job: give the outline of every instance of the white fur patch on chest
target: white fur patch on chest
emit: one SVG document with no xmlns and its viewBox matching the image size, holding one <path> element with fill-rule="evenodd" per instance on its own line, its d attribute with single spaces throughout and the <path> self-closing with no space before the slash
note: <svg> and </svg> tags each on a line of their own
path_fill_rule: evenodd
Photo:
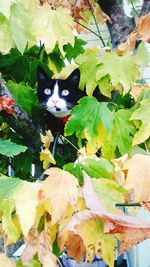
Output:
<svg viewBox="0 0 150 267">
<path fill-rule="evenodd" d="M 68 116 L 70 114 L 71 110 L 68 110 L 66 102 L 64 99 L 60 98 L 59 93 L 59 87 L 57 81 L 54 86 L 53 94 L 50 96 L 46 104 L 47 110 L 48 111 L 53 115 L 56 117 L 58 117 L 62 118 Z"/>
</svg>

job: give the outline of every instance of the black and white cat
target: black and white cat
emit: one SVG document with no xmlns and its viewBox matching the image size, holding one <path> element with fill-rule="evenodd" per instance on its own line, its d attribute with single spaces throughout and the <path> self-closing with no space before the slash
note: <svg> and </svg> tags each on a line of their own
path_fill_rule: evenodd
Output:
<svg viewBox="0 0 150 267">
<path fill-rule="evenodd" d="M 70 114 L 72 109 L 77 103 L 80 98 L 86 94 L 79 89 L 80 73 L 79 69 L 75 69 L 70 75 L 67 79 L 53 79 L 49 77 L 48 76 L 43 69 L 39 67 L 38 70 L 38 92 L 37 90 L 39 100 L 43 111 L 44 111 L 45 122 L 52 132 L 54 134 L 58 132 L 63 133 L 64 126 Z"/>
</svg>

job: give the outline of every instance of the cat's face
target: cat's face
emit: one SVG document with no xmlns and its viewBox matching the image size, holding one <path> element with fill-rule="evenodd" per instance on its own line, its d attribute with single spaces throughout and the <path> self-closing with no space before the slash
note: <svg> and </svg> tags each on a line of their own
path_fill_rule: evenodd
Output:
<svg viewBox="0 0 150 267">
<path fill-rule="evenodd" d="M 80 77 L 80 73 L 78 69 L 74 70 L 68 78 L 64 80 L 62 79 L 52 79 L 47 76 L 43 69 L 39 68 L 38 71 L 38 96 L 42 107 L 56 117 L 61 118 L 68 116 L 71 112 L 71 110 L 73 107 L 82 96 L 82 92 L 78 89 Z"/>
</svg>

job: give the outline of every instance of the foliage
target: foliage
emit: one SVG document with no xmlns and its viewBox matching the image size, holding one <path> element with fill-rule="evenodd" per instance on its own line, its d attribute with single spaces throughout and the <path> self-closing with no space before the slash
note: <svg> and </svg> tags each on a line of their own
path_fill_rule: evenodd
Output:
<svg viewBox="0 0 150 267">
<path fill-rule="evenodd" d="M 149 41 L 149 34 L 150 18 L 149 14 L 140 18 L 134 31 L 129 35 L 126 43 L 120 45 L 116 51 L 112 51 L 110 47 L 86 49 L 84 41 L 73 35 L 72 28 L 81 31 L 83 21 L 86 27 L 93 16 L 103 23 L 110 18 L 102 12 L 95 1 L 78 1 L 78 6 L 74 5 L 73 1 L 66 1 L 34 0 L 30 1 L 12 0 L 6 1 L 2 0 L 0 4 L 0 70 L 10 92 L 10 96 L 4 95 L 0 97 L 0 213 L 1 225 L 0 232 L 5 238 L 5 245 L 17 242 L 20 237 L 25 241 L 26 247 L 20 260 L 16 261 L 7 258 L 4 254 L 0 254 L 0 261 L 9 267 L 44 266 L 56 267 L 61 251 L 66 247 L 68 256 L 79 261 L 86 257 L 87 261 L 92 261 L 95 255 L 100 256 L 110 267 L 114 265 L 114 259 L 117 247 L 117 240 L 121 241 L 120 252 L 128 251 L 134 245 L 150 237 L 150 222 L 137 219 L 134 214 L 128 216 L 116 207 L 119 202 L 124 205 L 137 203 L 149 211 L 150 155 L 149 157 L 150 139 L 149 109 L 150 103 L 150 86 L 141 80 L 143 69 L 149 61 L 149 53 L 143 41 L 135 50 L 135 44 L 137 40 Z M 42 145 L 41 151 L 34 151 L 17 132 L 13 130 L 6 121 L 7 115 L 11 119 L 14 114 L 14 103 L 18 103 L 35 123 L 40 123 L 39 117 L 40 109 L 38 104 L 36 74 L 38 65 L 43 67 L 49 76 L 66 77 L 74 68 L 79 67 L 81 75 L 80 84 L 81 91 L 86 88 L 87 96 L 80 99 L 78 105 L 73 108 L 71 115 L 65 126 L 63 152 L 60 145 L 55 143 L 49 129 L 40 133 Z M 38 170 L 36 177 L 32 177 L 30 170 L 33 162 Z M 8 177 L 8 168 L 12 168 L 12 177 Z M 66 60 L 69 65 L 65 66 Z M 43 177 L 47 179 L 41 181 Z"/>
</svg>

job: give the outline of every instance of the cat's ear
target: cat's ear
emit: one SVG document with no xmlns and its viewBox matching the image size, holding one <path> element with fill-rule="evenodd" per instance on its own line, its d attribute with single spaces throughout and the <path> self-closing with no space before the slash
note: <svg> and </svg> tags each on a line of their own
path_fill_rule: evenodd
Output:
<svg viewBox="0 0 150 267">
<path fill-rule="evenodd" d="M 48 76 L 44 70 L 39 66 L 37 69 L 37 75 L 39 84 L 41 82 L 43 82 L 43 81 L 48 79 Z"/>
<path fill-rule="evenodd" d="M 76 87 L 80 86 L 79 85 L 80 77 L 80 73 L 79 69 L 75 69 L 69 76 L 67 79 L 68 80 Z"/>
</svg>

